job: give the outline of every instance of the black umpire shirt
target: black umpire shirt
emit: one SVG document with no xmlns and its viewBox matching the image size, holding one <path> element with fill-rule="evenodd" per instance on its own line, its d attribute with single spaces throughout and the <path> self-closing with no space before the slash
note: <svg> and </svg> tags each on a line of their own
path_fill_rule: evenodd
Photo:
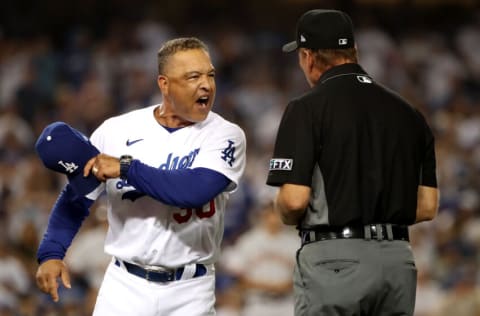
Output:
<svg viewBox="0 0 480 316">
<path fill-rule="evenodd" d="M 286 109 L 279 127 L 273 157 L 270 162 L 267 184 L 277 186 L 287 183 L 309 186 L 312 190 L 310 201 L 299 228 L 307 229 L 319 225 L 340 226 L 378 223 L 413 224 L 416 217 L 417 189 L 418 185 L 437 187 L 436 168 L 433 135 L 423 116 L 398 95 L 377 83 L 357 64 L 344 64 L 330 69 L 321 76 L 319 82 L 306 94 L 290 102 Z"/>
</svg>

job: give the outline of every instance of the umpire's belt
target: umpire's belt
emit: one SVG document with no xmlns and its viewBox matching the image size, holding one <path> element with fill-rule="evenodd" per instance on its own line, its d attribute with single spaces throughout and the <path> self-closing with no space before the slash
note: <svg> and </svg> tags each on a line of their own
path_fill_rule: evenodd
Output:
<svg viewBox="0 0 480 316">
<path fill-rule="evenodd" d="M 318 226 L 309 230 L 300 230 L 299 234 L 302 240 L 302 245 L 313 242 L 336 239 L 355 239 L 376 240 L 380 241 L 385 240 L 400 240 L 409 241 L 408 226 L 389 224 L 368 224 L 370 225 L 358 226 L 335 227 L 329 226 Z"/>
<path fill-rule="evenodd" d="M 128 272 L 138 277 L 145 279 L 149 281 L 158 282 L 169 282 L 182 279 L 193 278 L 199 277 L 207 274 L 208 268 L 203 264 L 194 264 L 188 266 L 190 271 L 190 276 L 186 277 L 186 268 L 187 266 L 174 269 L 163 269 L 165 268 L 153 269 L 145 268 L 125 261 L 121 261 L 115 258 L 115 265 L 122 267 L 122 264 Z"/>
</svg>

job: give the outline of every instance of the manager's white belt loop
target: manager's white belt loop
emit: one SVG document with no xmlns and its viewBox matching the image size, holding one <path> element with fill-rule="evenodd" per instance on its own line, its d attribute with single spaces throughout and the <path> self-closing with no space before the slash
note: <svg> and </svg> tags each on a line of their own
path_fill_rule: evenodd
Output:
<svg viewBox="0 0 480 316">
<path fill-rule="evenodd" d="M 207 267 L 207 272 L 206 274 L 208 275 L 215 274 L 215 266 L 212 262 L 211 264 L 205 264 L 206 269 Z"/>
<path fill-rule="evenodd" d="M 182 274 L 180 280 L 184 280 L 191 279 L 194 275 L 196 271 L 197 267 L 197 265 L 195 264 L 188 264 L 183 267 L 184 269 Z"/>
</svg>

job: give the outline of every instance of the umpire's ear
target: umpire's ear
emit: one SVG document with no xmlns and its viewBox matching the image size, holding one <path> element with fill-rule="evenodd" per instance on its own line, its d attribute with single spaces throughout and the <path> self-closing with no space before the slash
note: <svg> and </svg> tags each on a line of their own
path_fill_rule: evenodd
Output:
<svg viewBox="0 0 480 316">
<path fill-rule="evenodd" d="M 169 82 L 168 81 L 168 77 L 167 77 L 163 75 L 159 75 L 157 78 L 157 84 L 163 96 L 169 95 L 168 94 L 168 86 Z"/>
</svg>

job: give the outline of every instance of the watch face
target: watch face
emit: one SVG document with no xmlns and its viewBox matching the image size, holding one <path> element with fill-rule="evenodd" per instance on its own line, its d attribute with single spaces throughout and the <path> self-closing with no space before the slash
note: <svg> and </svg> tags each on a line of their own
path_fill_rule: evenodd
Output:
<svg viewBox="0 0 480 316">
<path fill-rule="evenodd" d="M 122 155 L 120 158 L 120 178 L 126 181 L 128 172 L 132 159 L 133 161 L 133 157 L 129 155 Z"/>
</svg>

